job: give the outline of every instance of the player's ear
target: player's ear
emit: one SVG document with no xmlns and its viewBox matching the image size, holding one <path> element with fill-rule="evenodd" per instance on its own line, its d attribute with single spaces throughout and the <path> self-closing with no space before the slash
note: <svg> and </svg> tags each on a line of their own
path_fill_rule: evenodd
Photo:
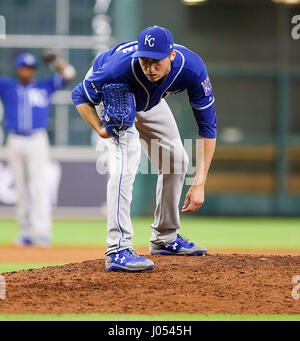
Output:
<svg viewBox="0 0 300 341">
<path fill-rule="evenodd" d="M 176 54 L 176 50 L 174 48 L 174 50 L 170 52 L 169 59 L 170 57 L 171 63 L 175 58 Z"/>
</svg>

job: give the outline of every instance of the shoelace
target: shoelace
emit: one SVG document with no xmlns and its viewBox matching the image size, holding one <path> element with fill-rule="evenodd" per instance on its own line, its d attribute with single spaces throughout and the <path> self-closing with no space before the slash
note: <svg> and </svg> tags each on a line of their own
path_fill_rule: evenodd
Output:
<svg viewBox="0 0 300 341">
<path fill-rule="evenodd" d="M 139 256 L 137 252 L 135 252 L 137 251 L 131 248 L 127 249 L 127 251 L 131 253 L 135 258 L 138 258 Z"/>
<path fill-rule="evenodd" d="M 189 244 L 190 243 L 191 243 L 190 239 L 189 239 L 182 235 L 178 233 L 178 237 Z"/>
</svg>

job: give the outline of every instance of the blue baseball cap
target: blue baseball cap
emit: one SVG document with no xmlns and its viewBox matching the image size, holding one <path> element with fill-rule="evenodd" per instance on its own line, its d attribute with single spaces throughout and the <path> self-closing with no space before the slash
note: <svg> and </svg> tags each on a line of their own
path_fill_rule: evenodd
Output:
<svg viewBox="0 0 300 341">
<path fill-rule="evenodd" d="M 138 48 L 136 52 L 132 54 L 132 57 L 146 57 L 154 59 L 158 59 L 158 60 L 166 58 L 174 48 L 174 44 L 173 37 L 171 32 L 165 28 L 157 26 L 153 26 L 145 29 L 140 32 L 138 38 Z"/>
<path fill-rule="evenodd" d="M 31 67 L 35 68 L 37 65 L 37 61 L 36 57 L 32 54 L 28 53 L 23 53 L 19 55 L 18 55 L 15 60 L 15 66 L 16 68 L 21 67 Z"/>
</svg>

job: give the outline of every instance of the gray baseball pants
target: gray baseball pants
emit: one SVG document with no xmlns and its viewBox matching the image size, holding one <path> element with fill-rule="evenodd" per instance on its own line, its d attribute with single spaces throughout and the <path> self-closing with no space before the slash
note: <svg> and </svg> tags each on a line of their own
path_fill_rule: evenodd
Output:
<svg viewBox="0 0 300 341">
<path fill-rule="evenodd" d="M 105 144 L 109 154 L 109 178 L 107 188 L 108 215 L 107 220 L 107 241 L 108 247 L 106 254 L 123 250 L 132 246 L 133 228 L 130 216 L 130 208 L 133 185 L 140 161 L 141 145 L 154 168 L 157 169 L 158 177 L 156 191 L 156 205 L 153 224 L 151 225 L 152 231 L 151 242 L 160 244 L 173 242 L 176 238 L 178 229 L 180 228 L 179 205 L 182 189 L 188 165 L 188 157 L 183 147 L 177 125 L 173 115 L 164 98 L 160 103 L 147 112 L 137 112 L 135 125 L 120 134 L 119 142 L 112 138 L 105 139 Z"/>
</svg>

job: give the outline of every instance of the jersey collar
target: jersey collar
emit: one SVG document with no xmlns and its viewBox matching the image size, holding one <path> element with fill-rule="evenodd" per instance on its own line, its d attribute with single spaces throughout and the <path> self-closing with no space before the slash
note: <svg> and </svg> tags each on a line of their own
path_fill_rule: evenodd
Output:
<svg viewBox="0 0 300 341">
<path fill-rule="evenodd" d="M 169 73 L 165 78 L 159 86 L 149 81 L 144 73 L 141 68 L 139 63 L 138 58 L 132 58 L 132 71 L 136 79 L 141 85 L 143 87 L 147 94 L 148 101 L 144 111 L 148 109 L 150 98 L 149 92 L 152 92 L 151 100 L 157 99 L 160 100 L 165 92 L 167 91 L 182 71 L 185 61 L 183 54 L 177 50 L 176 55 L 171 65 L 171 69 Z M 153 93 L 153 87 L 156 88 Z"/>
</svg>

